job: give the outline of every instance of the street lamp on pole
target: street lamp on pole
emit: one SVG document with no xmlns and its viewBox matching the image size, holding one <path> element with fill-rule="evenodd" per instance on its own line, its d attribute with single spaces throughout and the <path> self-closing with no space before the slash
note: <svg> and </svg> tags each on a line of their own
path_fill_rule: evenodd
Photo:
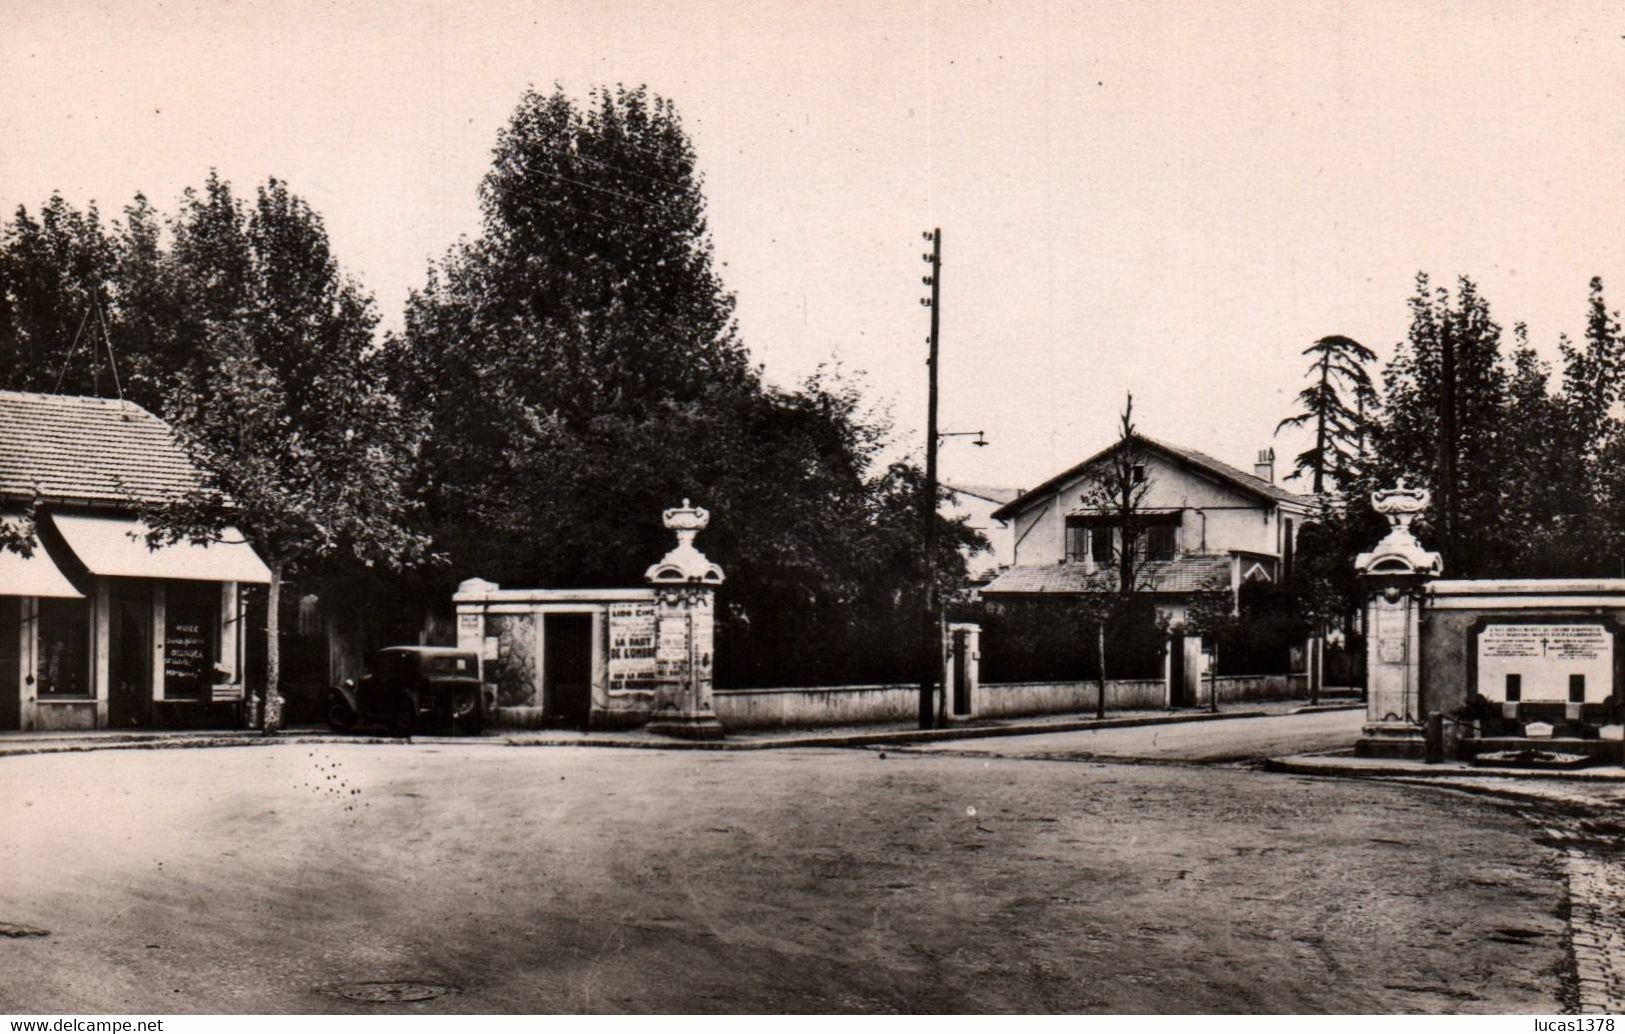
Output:
<svg viewBox="0 0 1625 1034">
<path fill-rule="evenodd" d="M 940 439 L 937 423 L 938 397 L 938 344 L 939 336 L 942 232 L 939 228 L 921 234 L 933 246 L 921 258 L 931 266 L 931 274 L 921 279 L 930 289 L 930 297 L 919 299 L 930 312 L 928 372 L 929 378 L 926 447 L 926 482 L 921 505 L 923 528 L 924 605 L 921 613 L 920 650 L 921 675 L 918 708 L 919 728 L 928 729 L 935 726 L 935 698 L 940 660 L 940 639 L 936 580 L 937 508 L 938 487 L 937 450 Z"/>
</svg>

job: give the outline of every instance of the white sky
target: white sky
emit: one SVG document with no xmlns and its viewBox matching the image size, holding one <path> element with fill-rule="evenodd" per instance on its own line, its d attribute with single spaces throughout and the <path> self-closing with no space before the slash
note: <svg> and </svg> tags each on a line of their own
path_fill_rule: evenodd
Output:
<svg viewBox="0 0 1625 1034">
<path fill-rule="evenodd" d="M 0 206 L 39 205 L 53 189 L 114 214 L 139 189 L 166 211 L 214 165 L 245 195 L 270 174 L 284 178 L 324 215 L 341 261 L 374 292 L 389 327 L 430 259 L 479 225 L 475 192 L 497 134 L 527 83 L 583 95 L 593 83 L 644 83 L 677 103 L 701 158 L 715 242 L 747 345 L 775 381 L 791 382 L 830 356 L 862 371 L 918 445 L 925 395 L 922 228 L 944 228 L 942 427 L 988 432 L 989 449 L 950 440 L 942 456 L 944 478 L 1025 488 L 1108 442 L 1125 390 L 1134 390 L 1142 431 L 1248 466 L 1302 385 L 1299 350 L 1324 333 L 1347 333 L 1387 356 L 1404 331 L 1413 273 L 1475 276 L 1504 326 L 1524 319 L 1542 349 L 1583 330 L 1586 279 L 1601 274 L 1625 306 L 1625 12 L 1608 3 L 1222 3 L 538 2 L 10 3 L 0 33 Z"/>
</svg>

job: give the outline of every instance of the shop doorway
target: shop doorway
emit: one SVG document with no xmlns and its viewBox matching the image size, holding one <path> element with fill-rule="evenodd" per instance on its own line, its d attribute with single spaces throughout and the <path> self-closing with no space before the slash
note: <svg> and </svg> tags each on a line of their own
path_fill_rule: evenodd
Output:
<svg viewBox="0 0 1625 1034">
<path fill-rule="evenodd" d="M 592 640 L 593 618 L 589 613 L 544 616 L 543 699 L 544 715 L 563 724 L 585 728 L 590 714 L 592 681 Z"/>
<path fill-rule="evenodd" d="M 152 689 L 151 685 L 153 642 L 151 632 L 151 592 L 145 584 L 115 584 L 110 591 L 109 627 L 110 631 L 108 721 L 110 728 L 142 727 L 150 724 L 152 705 Z"/>
<path fill-rule="evenodd" d="M 24 675 L 20 661 L 20 641 L 26 601 L 19 597 L 0 596 L 0 732 L 21 730 L 21 705 L 24 686 Z"/>
</svg>

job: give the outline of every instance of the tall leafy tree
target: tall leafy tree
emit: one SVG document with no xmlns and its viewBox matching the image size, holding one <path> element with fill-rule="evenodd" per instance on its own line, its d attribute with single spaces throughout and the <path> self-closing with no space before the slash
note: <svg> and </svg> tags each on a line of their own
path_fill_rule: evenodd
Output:
<svg viewBox="0 0 1625 1034">
<path fill-rule="evenodd" d="M 117 393 L 161 414 L 169 379 L 179 367 L 196 360 L 197 325 L 186 317 L 193 300 L 208 289 L 181 276 L 165 238 L 166 222 L 144 195 L 137 194 L 119 220 L 105 227 L 94 203 L 81 212 L 56 194 L 34 216 L 23 207 L 0 230 L 0 384 L 13 389 L 113 397 Z"/>
<path fill-rule="evenodd" d="M 1509 378 L 1501 351 L 1501 327 L 1491 316 L 1488 303 L 1471 279 L 1460 277 L 1454 298 L 1444 289 L 1433 290 L 1426 275 L 1420 273 L 1411 303 L 1412 321 L 1407 340 L 1401 344 L 1385 372 L 1385 420 L 1376 430 L 1372 466 L 1376 480 L 1392 482 L 1403 476 L 1426 478 L 1436 503 L 1427 523 L 1451 571 L 1467 578 L 1508 564 L 1519 547 L 1501 528 L 1502 479 L 1509 449 L 1516 446 L 1516 437 L 1503 421 Z"/>
<path fill-rule="evenodd" d="M 226 183 L 212 176 L 204 194 L 189 194 L 176 227 L 175 260 L 184 276 L 201 287 L 185 315 L 192 332 L 198 335 L 201 360 L 177 371 L 165 402 L 182 443 L 207 474 L 206 488 L 150 514 L 155 540 L 211 540 L 228 524 L 238 525 L 271 568 L 266 636 L 268 669 L 262 728 L 274 732 L 281 724 L 279 621 L 281 586 L 292 571 L 319 565 L 394 566 L 422 559 L 428 540 L 414 530 L 406 483 L 420 434 L 388 392 L 371 342 L 377 319 L 371 299 L 337 267 L 320 217 L 275 178 L 259 189 L 252 210 L 237 201 Z"/>
<path fill-rule="evenodd" d="M 0 228 L 0 384 L 15 390 L 96 394 L 103 383 L 111 390 L 113 380 L 107 362 L 100 316 L 110 310 L 111 278 L 115 262 L 115 247 L 94 204 L 80 212 L 56 193 L 33 215 L 20 206 L 11 221 Z"/>
<path fill-rule="evenodd" d="M 426 414 L 434 432 L 425 443 L 414 488 L 451 563 L 429 594 L 444 599 L 449 581 L 475 574 L 511 585 L 632 584 L 669 545 L 657 513 L 685 496 L 713 511 L 705 551 L 729 572 L 719 627 L 719 681 L 838 679 L 857 659 L 883 657 L 901 637 L 892 627 L 903 588 L 920 569 L 918 521 L 900 503 L 918 472 L 879 464 L 888 428 L 864 411 L 854 385 L 829 374 L 786 391 L 764 385 L 736 332 L 732 297 L 716 270 L 695 153 L 673 105 L 641 88 L 595 89 L 582 103 L 559 91 L 526 93 L 496 142 L 491 169 L 481 186 L 482 231 L 452 248 L 408 302 L 404 332 L 386 345 L 391 381 L 409 411 Z M 944 572 L 962 574 L 962 527 L 942 533 Z M 835 644 L 872 636 L 876 649 L 805 651 L 809 635 Z"/>
<path fill-rule="evenodd" d="M 1376 417 L 1377 395 L 1366 365 L 1376 361 L 1373 351 L 1343 335 L 1329 335 L 1314 342 L 1302 352 L 1313 360 L 1307 372 L 1312 382 L 1298 394 L 1301 411 L 1280 421 L 1275 431 L 1290 427 L 1313 426 L 1314 443 L 1295 458 L 1292 477 L 1312 473 L 1312 491 L 1317 496 L 1325 492 L 1327 476 L 1347 482 L 1363 465 L 1369 422 Z"/>
<path fill-rule="evenodd" d="M 640 422 L 684 406 L 727 404 L 730 395 L 757 389 L 756 376 L 735 333 L 732 301 L 715 272 L 694 153 L 672 105 L 642 89 L 597 89 L 582 106 L 563 93 L 526 93 L 498 139 L 492 168 L 482 184 L 483 233 L 454 247 L 408 304 L 405 334 L 393 350 L 396 383 L 404 396 L 430 415 L 437 432 L 425 455 L 424 478 L 438 530 L 455 552 L 494 570 L 505 567 L 489 528 L 522 533 L 532 527 L 535 508 L 565 505 L 531 467 L 576 448 L 605 446 L 614 420 Z M 471 534 L 470 515 L 485 529 Z M 583 578 L 610 572 L 579 570 Z M 618 518 L 600 512 L 595 523 Z"/>
</svg>

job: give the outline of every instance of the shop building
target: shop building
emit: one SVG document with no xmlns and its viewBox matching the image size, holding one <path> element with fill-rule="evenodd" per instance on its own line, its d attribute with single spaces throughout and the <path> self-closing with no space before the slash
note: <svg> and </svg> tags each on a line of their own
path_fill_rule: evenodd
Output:
<svg viewBox="0 0 1625 1034">
<path fill-rule="evenodd" d="M 246 627 L 252 587 L 269 584 L 269 570 L 236 528 L 225 528 L 218 541 L 151 547 L 141 514 L 199 486 L 202 479 L 166 423 L 136 404 L 120 400 L 0 391 L 0 519 L 16 520 L 33 511 L 34 534 L 29 555 L 0 549 L 0 731 L 165 727 L 236 727 L 244 724 Z"/>
</svg>

